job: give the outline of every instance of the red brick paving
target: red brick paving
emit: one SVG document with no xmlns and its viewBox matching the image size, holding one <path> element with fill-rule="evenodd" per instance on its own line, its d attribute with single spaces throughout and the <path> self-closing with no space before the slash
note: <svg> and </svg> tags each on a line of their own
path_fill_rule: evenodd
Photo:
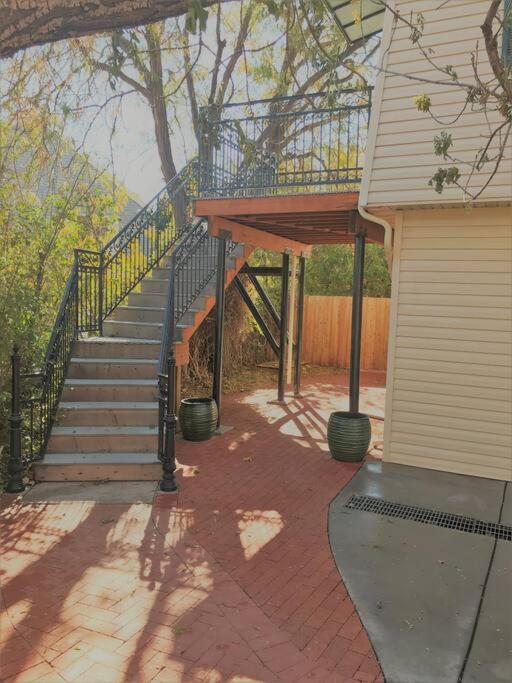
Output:
<svg viewBox="0 0 512 683">
<path fill-rule="evenodd" d="M 340 404 L 339 385 L 344 378 L 323 376 L 305 387 L 305 398 L 282 407 L 266 403 L 275 393 L 260 391 L 225 398 L 224 419 L 236 428 L 204 444 L 179 442 L 179 496 L 157 496 L 153 505 L 111 505 L 77 502 L 26 505 L 5 495 L 3 501 L 2 609 L 0 656 L 0 679 L 8 683 L 30 681 L 100 683 L 133 681 L 222 683 L 377 682 L 383 680 L 375 655 L 331 556 L 327 532 L 328 504 L 356 472 L 357 465 L 334 462 L 325 451 L 325 421 L 329 411 Z M 382 391 L 362 390 L 368 410 L 382 410 Z"/>
</svg>

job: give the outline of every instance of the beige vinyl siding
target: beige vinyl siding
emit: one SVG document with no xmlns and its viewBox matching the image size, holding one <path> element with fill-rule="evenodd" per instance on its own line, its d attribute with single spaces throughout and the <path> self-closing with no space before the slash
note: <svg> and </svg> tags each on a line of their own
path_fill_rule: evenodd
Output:
<svg viewBox="0 0 512 683">
<path fill-rule="evenodd" d="M 488 208 L 404 211 L 396 225 L 388 368 L 384 459 L 392 462 L 512 481 L 512 213 L 509 208 Z"/>
<path fill-rule="evenodd" d="M 461 189 L 451 187 L 438 194 L 427 183 L 439 167 L 455 165 L 452 161 L 444 161 L 433 153 L 433 138 L 445 129 L 452 135 L 454 145 L 451 151 L 455 157 L 470 163 L 484 145 L 494 124 L 503 120 L 498 113 L 486 114 L 469 108 L 453 123 L 454 117 L 462 110 L 466 92 L 452 85 L 447 77 L 432 67 L 410 39 L 410 29 L 399 22 L 394 26 L 389 12 L 385 22 L 383 43 L 389 47 L 384 50 L 383 70 L 378 79 L 366 162 L 361 191 L 361 204 L 371 207 L 398 206 L 451 205 L 465 201 Z M 432 49 L 431 59 L 440 66 L 452 65 L 461 81 L 474 82 L 470 54 L 478 49 L 479 74 L 483 81 L 491 77 L 491 70 L 484 48 L 480 27 L 488 7 L 488 0 L 449 0 L 441 6 L 428 0 L 395 0 L 396 9 L 405 17 L 416 17 L 421 11 L 425 21 L 425 31 L 421 44 L 427 50 Z M 512 137 L 499 170 L 478 200 L 500 203 L 512 200 Z M 415 97 L 425 93 L 431 97 L 433 110 L 442 123 L 435 122 L 429 114 L 418 111 L 413 101 Z M 493 168 L 490 162 L 480 171 L 474 173 L 468 187 L 473 194 L 485 184 Z M 409 75 L 443 83 L 438 84 L 414 82 Z M 498 135 L 490 151 L 490 156 L 496 153 L 500 139 Z M 459 164 L 464 183 L 469 169 Z"/>
</svg>

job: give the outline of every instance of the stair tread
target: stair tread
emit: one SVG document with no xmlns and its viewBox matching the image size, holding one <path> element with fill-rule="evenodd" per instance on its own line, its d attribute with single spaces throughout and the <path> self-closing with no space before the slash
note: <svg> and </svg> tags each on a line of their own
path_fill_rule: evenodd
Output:
<svg viewBox="0 0 512 683">
<path fill-rule="evenodd" d="M 82 339 L 78 339 L 79 343 L 113 343 L 134 344 L 161 345 L 161 340 L 157 340 L 140 338 L 141 339 L 130 337 L 116 337 L 105 336 L 101 337 L 93 337 Z"/>
<path fill-rule="evenodd" d="M 52 430 L 51 436 L 67 436 L 72 435 L 77 436 L 100 435 L 158 435 L 158 427 L 154 426 L 117 426 L 63 426 L 65 427 L 54 426 Z"/>
<path fill-rule="evenodd" d="M 95 452 L 87 453 L 54 453 L 48 452 L 45 456 L 43 460 L 37 463 L 38 468 L 45 465 L 102 464 L 156 464 L 160 463 L 156 453 L 138 453 L 134 452 L 124 453 Z"/>
<path fill-rule="evenodd" d="M 151 323 L 139 321 L 131 321 L 113 320 L 109 319 L 104 322 L 109 324 L 122 325 L 138 326 L 149 327 L 161 327 L 164 325 L 161 323 L 151 322 Z"/>
<path fill-rule="evenodd" d="M 158 402 L 128 402 L 116 401 L 112 402 L 90 401 L 84 401 L 80 402 L 61 402 L 59 405 L 61 409 L 78 410 L 82 409 L 84 410 L 97 409 L 108 410 L 112 409 L 127 410 L 146 410 L 158 408 Z"/>
<path fill-rule="evenodd" d="M 116 310 L 134 310 L 139 311 L 137 310 L 152 311 L 165 311 L 165 307 L 142 306 L 138 305 L 124 305 L 122 306 L 118 306 Z"/>
<path fill-rule="evenodd" d="M 158 364 L 158 359 L 147 359 L 127 358 L 123 357 L 119 358 L 87 357 L 72 357 L 70 360 L 71 363 L 94 364 L 102 363 L 117 364 L 131 364 L 154 365 Z"/>
<path fill-rule="evenodd" d="M 138 386 L 156 386 L 158 380 L 154 379 L 103 379 L 99 378 L 97 379 L 77 379 L 71 378 L 65 380 L 64 385 L 80 385 L 84 386 L 93 385 L 106 385 L 104 386 L 113 385 Z"/>
</svg>

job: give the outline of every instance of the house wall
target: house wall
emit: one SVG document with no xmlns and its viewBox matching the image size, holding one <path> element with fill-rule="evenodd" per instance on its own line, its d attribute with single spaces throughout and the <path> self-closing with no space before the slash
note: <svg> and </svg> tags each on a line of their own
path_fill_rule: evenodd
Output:
<svg viewBox="0 0 512 683">
<path fill-rule="evenodd" d="M 506 480 L 512 480 L 512 215 L 510 208 L 487 208 L 476 209 L 406 210 L 398 214 L 395 235 L 388 363 L 384 457 L 386 461 Z"/>
<path fill-rule="evenodd" d="M 485 143 L 493 124 L 504 121 L 498 113 L 487 115 L 469 108 L 453 123 L 465 100 L 465 91 L 452 85 L 449 78 L 433 68 L 410 39 L 410 29 L 399 21 L 395 27 L 392 12 L 386 11 L 383 38 L 383 69 L 377 80 L 360 200 L 363 206 L 374 207 L 435 204 L 452 205 L 465 201 L 461 189 L 451 187 L 438 194 L 427 183 L 438 167 L 455 165 L 450 161 L 445 162 L 433 153 L 433 140 L 443 129 L 452 134 L 454 156 L 470 162 Z M 483 81 L 491 76 L 491 70 L 483 45 L 483 39 L 480 27 L 490 0 L 449 0 L 439 3 L 428 0 L 395 0 L 396 9 L 405 17 L 415 19 L 419 11 L 424 15 L 425 31 L 421 44 L 428 50 L 432 48 L 431 59 L 440 66 L 452 65 L 461 81 L 472 82 L 471 51 L 478 55 L 478 72 Z M 512 197 L 512 139 L 508 139 L 506 159 L 478 201 L 496 202 L 510 201 Z M 435 113 L 443 121 L 437 124 L 428 113 L 418 112 L 413 98 L 424 93 L 430 95 Z M 473 193 L 484 185 L 493 165 L 489 163 L 470 180 L 469 187 Z M 415 82 L 409 76 L 442 82 L 438 84 Z M 497 144 L 492 146 L 490 156 L 497 150 Z"/>
</svg>

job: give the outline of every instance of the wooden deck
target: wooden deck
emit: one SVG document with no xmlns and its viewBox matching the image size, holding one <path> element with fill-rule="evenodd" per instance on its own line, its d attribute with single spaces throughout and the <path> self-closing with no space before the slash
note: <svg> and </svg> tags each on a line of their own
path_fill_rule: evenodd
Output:
<svg viewBox="0 0 512 683">
<path fill-rule="evenodd" d="M 368 241 L 383 243 L 384 233 L 383 228 L 362 218 L 357 211 L 359 192 L 333 193 L 255 197 L 245 198 L 228 198 L 198 199 L 195 203 L 195 215 L 208 218 L 210 234 L 218 235 L 222 232 L 230 234 L 231 239 L 278 251 L 290 250 L 296 254 L 309 252 L 312 244 L 328 244 L 353 243 L 355 232 L 364 228 Z"/>
</svg>

